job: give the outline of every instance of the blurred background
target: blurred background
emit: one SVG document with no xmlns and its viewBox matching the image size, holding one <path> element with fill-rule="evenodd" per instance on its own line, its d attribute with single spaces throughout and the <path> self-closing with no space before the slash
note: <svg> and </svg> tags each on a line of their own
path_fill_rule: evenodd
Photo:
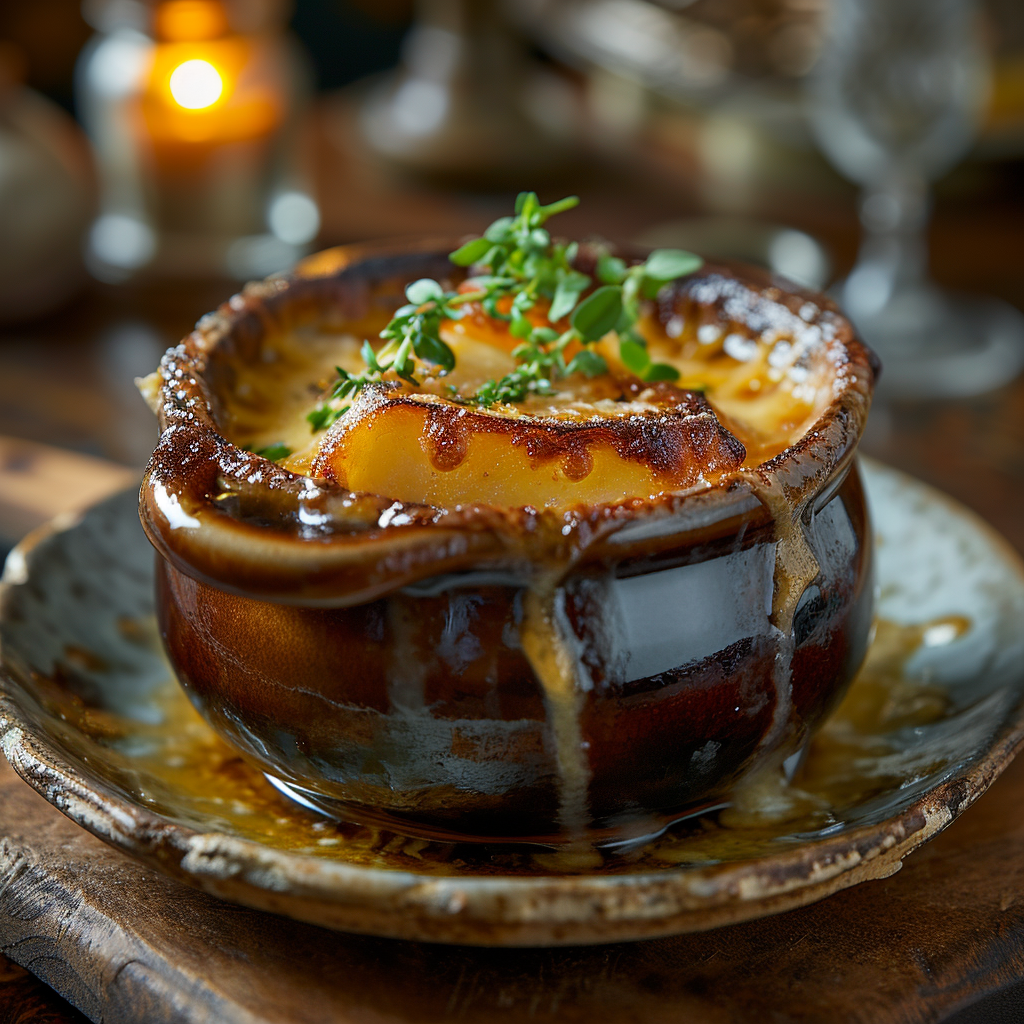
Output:
<svg viewBox="0 0 1024 1024">
<path fill-rule="evenodd" d="M 559 222 L 566 235 L 675 247 L 760 263 L 838 297 L 887 366 L 864 448 L 972 504 L 1024 551 L 1024 389 L 1018 377 L 1024 357 L 1024 6 L 1017 0 L 286 0 L 6 0 L 0 20 L 0 549 L 60 507 L 86 501 L 136 472 L 151 452 L 156 427 L 131 382 L 244 280 L 282 270 L 315 248 L 364 239 L 477 231 L 506 210 L 519 189 L 537 189 L 545 201 L 576 192 L 584 202 Z"/>
<path fill-rule="evenodd" d="M 155 424 L 132 382 L 245 280 L 277 272 L 314 249 L 369 238 L 475 233 L 508 210 L 517 190 L 536 189 L 544 202 L 577 192 L 584 202 L 558 221 L 567 236 L 692 249 L 705 255 L 750 260 L 838 298 L 886 365 L 863 448 L 971 505 L 1024 553 L 1024 60 L 1024 4 L 1017 0 L 281 0 L 5 0 L 0 5 L 0 556 L 30 528 L 136 481 L 157 439 Z"/>
</svg>

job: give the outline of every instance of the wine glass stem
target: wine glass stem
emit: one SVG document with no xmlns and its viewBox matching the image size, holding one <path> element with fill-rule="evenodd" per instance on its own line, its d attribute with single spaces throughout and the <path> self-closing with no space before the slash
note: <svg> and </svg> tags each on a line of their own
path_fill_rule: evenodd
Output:
<svg viewBox="0 0 1024 1024">
<path fill-rule="evenodd" d="M 928 274 L 928 252 L 926 228 L 930 209 L 929 188 L 923 176 L 904 173 L 890 175 L 863 191 L 860 206 L 860 218 L 864 233 L 858 256 L 858 267 L 872 267 L 877 276 L 886 278 L 890 295 L 903 290 L 926 286 Z"/>
</svg>

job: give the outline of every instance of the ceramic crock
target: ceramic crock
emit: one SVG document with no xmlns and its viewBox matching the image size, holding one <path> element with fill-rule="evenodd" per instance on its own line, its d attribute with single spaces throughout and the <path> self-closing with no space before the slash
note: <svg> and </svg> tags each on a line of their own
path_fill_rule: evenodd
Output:
<svg viewBox="0 0 1024 1024">
<path fill-rule="evenodd" d="M 867 413 L 878 364 L 831 301 L 751 268 L 710 265 L 662 292 L 655 316 L 694 318 L 757 337 L 767 331 L 790 336 L 825 395 L 817 419 L 798 441 L 763 464 L 730 472 L 714 482 L 658 497 L 568 509 L 502 508 L 474 505 L 443 509 L 348 491 L 330 482 L 298 475 L 233 444 L 222 434 L 221 409 L 240 363 L 257 359 L 275 335 L 299 329 L 357 330 L 401 305 L 406 283 L 426 276 L 457 283 L 461 272 L 447 262 L 448 247 L 426 245 L 334 249 L 305 261 L 292 275 L 249 286 L 200 323 L 161 363 L 157 410 L 162 434 L 141 488 L 141 520 L 158 553 L 158 610 L 165 647 L 189 698 L 215 729 L 290 795 L 335 815 L 419 836 L 493 841 L 618 842 L 653 834 L 673 820 L 724 800 L 737 781 L 759 771 L 780 771 L 840 698 L 865 654 L 872 614 L 871 539 L 854 453 Z M 556 694 L 539 679 L 523 629 L 540 616 L 571 661 L 568 690 Z"/>
</svg>

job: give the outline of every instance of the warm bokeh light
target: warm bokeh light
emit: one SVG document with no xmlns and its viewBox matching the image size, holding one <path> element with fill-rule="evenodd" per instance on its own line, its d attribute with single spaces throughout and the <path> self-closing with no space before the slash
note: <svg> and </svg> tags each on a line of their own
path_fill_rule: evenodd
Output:
<svg viewBox="0 0 1024 1024">
<path fill-rule="evenodd" d="M 232 35 L 201 42 L 162 42 L 153 47 L 140 107 L 147 138 L 156 148 L 157 158 L 162 165 L 174 164 L 196 168 L 202 163 L 197 146 L 209 155 L 209 147 L 255 139 L 268 139 L 279 125 L 287 100 L 281 63 L 268 52 L 266 40 L 242 35 Z"/>
<path fill-rule="evenodd" d="M 228 30 L 228 20 L 223 7 L 215 0 L 169 0 L 158 7 L 155 14 L 155 27 L 157 36 L 162 40 L 176 42 L 209 40 L 224 35 Z"/>
<path fill-rule="evenodd" d="M 215 67 L 208 61 L 200 59 L 192 59 L 179 64 L 170 75 L 169 85 L 172 96 L 181 107 L 192 110 L 204 109 L 214 104 L 221 96 L 224 88 L 221 76 Z"/>
</svg>

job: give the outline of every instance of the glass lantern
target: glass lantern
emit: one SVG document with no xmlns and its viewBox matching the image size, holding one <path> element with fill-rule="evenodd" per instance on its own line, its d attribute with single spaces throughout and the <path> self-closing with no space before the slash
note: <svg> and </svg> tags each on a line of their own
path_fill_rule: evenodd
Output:
<svg viewBox="0 0 1024 1024">
<path fill-rule="evenodd" d="M 224 276 L 245 279 L 284 269 L 305 253 L 319 230 L 319 211 L 300 158 L 299 116 L 310 91 L 299 47 L 283 29 L 287 8 L 277 0 L 86 0 L 85 13 L 98 32 L 83 51 L 76 74 L 80 115 L 93 143 L 101 180 L 101 210 L 88 235 L 87 260 L 93 274 L 103 280 L 117 282 L 142 274 L 183 277 Z"/>
</svg>

